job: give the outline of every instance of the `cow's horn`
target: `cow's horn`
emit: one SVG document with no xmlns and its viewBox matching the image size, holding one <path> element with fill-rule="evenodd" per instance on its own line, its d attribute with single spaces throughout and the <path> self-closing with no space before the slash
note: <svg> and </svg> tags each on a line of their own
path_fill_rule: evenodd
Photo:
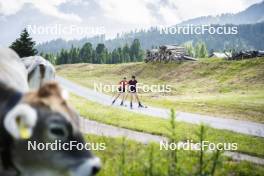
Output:
<svg viewBox="0 0 264 176">
<path fill-rule="evenodd" d="M 28 139 L 32 136 L 33 130 L 34 126 L 35 127 L 37 120 L 37 114 L 35 110 L 33 108 L 26 104 L 18 104 L 18 105 L 8 112 L 4 120 L 4 126 L 7 131 L 13 137 L 17 139 Z"/>
</svg>

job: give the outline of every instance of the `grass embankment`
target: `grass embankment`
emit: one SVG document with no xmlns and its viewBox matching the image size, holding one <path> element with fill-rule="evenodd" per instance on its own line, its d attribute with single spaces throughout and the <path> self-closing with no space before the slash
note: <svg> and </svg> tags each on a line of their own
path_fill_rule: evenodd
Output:
<svg viewBox="0 0 264 176">
<path fill-rule="evenodd" d="M 168 120 L 148 116 L 136 113 L 125 111 L 121 109 L 110 106 L 106 106 L 96 103 L 88 101 L 85 99 L 71 94 L 70 102 L 75 106 L 75 108 L 79 111 L 80 115 L 100 122 L 117 126 L 134 130 L 139 131 L 160 135 L 167 136 L 169 135 L 169 125 Z M 238 152 L 247 153 L 247 154 L 259 156 L 264 158 L 264 138 L 256 137 L 249 136 L 228 131 L 224 130 L 213 129 L 208 127 L 206 139 L 205 140 L 216 143 L 238 143 Z M 177 122 L 176 133 L 178 139 L 182 141 L 187 140 L 199 141 L 196 134 L 198 130 L 199 126 L 186 123 L 182 122 Z"/>
<path fill-rule="evenodd" d="M 116 175 L 129 176 L 166 176 L 171 175 L 168 171 L 171 166 L 169 163 L 171 164 L 169 156 L 171 151 L 159 150 L 158 144 L 153 144 L 143 145 L 129 140 L 125 140 L 121 138 L 110 138 L 87 135 L 86 138 L 88 142 L 97 143 L 106 143 L 106 149 L 102 151 L 93 151 L 99 157 L 100 157 L 103 165 L 102 169 L 97 176 L 112 176 Z M 219 176 L 228 175 L 259 176 L 263 175 L 264 167 L 252 164 L 244 161 L 238 162 L 233 161 L 229 160 L 225 157 L 219 157 L 216 167 L 216 171 L 214 175 Z M 199 155 L 197 152 L 187 151 L 177 151 L 177 160 L 176 167 L 177 175 L 183 176 L 190 175 L 199 175 Z M 205 163 L 204 172 L 211 170 L 213 161 L 212 154 L 208 154 L 203 157 Z"/>
<path fill-rule="evenodd" d="M 264 58 L 257 58 L 255 59 L 236 61 L 227 61 L 219 59 L 206 59 L 195 62 L 173 63 L 134 63 L 110 65 L 82 64 L 64 65 L 56 67 L 58 74 L 77 83 L 90 88 L 94 88 L 94 83 L 110 84 L 115 85 L 125 76 L 129 78 L 132 74 L 137 76 L 138 81 L 144 84 L 151 85 L 164 84 L 171 85 L 172 89 L 171 93 L 139 93 L 145 104 L 150 105 L 176 109 L 180 111 L 192 112 L 217 116 L 222 117 L 249 120 L 264 123 Z"/>
</svg>

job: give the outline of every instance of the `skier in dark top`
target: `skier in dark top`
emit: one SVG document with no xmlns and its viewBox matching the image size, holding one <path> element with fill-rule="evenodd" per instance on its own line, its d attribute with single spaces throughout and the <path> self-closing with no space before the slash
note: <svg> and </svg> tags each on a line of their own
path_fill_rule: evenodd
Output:
<svg viewBox="0 0 264 176">
<path fill-rule="evenodd" d="M 142 105 L 137 94 L 137 89 L 136 84 L 137 86 L 137 80 L 136 80 L 134 75 L 133 74 L 132 78 L 128 83 L 128 89 L 130 93 L 131 98 L 130 105 L 131 110 L 133 106 L 133 98 L 135 97 L 138 103 L 138 107 L 140 108 L 144 106 Z"/>
<path fill-rule="evenodd" d="M 118 93 L 112 102 L 113 105 L 117 99 L 118 99 L 121 94 L 122 96 L 122 100 L 120 105 L 123 106 L 124 104 L 124 100 L 126 96 L 125 96 L 127 84 L 128 84 L 126 80 L 126 77 L 124 77 L 122 81 L 119 82 L 119 86 L 120 85 L 118 89 Z"/>
</svg>

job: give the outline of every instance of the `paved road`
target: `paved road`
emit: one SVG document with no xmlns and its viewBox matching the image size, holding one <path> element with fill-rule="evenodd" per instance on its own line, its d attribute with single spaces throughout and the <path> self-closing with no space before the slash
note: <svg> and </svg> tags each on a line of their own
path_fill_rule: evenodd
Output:
<svg viewBox="0 0 264 176">
<path fill-rule="evenodd" d="M 201 123 L 206 124 L 214 128 L 228 130 L 236 132 L 250 135 L 255 136 L 264 137 L 264 124 L 261 124 L 253 122 L 247 121 L 228 119 L 219 118 L 215 117 L 196 114 L 183 112 L 178 112 L 176 115 L 177 120 L 186 122 L 194 124 L 199 124 Z M 91 101 L 97 102 L 104 105 L 110 105 L 111 103 L 112 97 L 85 87 L 79 85 L 73 82 L 57 76 L 56 80 L 57 79 L 65 89 L 77 95 L 87 99 Z M 121 107 L 117 105 L 113 105 L 116 107 L 142 114 L 149 115 L 155 117 L 168 119 L 169 115 L 169 110 L 160 108 L 151 107 L 145 108 L 137 108 L 131 109 L 128 107 Z M 128 102 L 125 103 L 128 104 Z"/>
<path fill-rule="evenodd" d="M 154 135 L 142 132 L 139 132 L 114 126 L 110 125 L 103 124 L 95 121 L 93 121 L 80 117 L 81 130 L 83 133 L 90 134 L 99 135 L 109 137 L 125 137 L 132 140 L 136 141 L 140 143 L 147 144 L 151 142 L 160 143 L 162 140 L 163 142 L 167 141 L 167 138 L 162 136 Z M 234 160 L 239 161 L 243 160 L 251 162 L 257 164 L 264 165 L 264 159 L 252 156 L 246 154 L 236 153 L 238 152 L 225 151 L 223 154 L 228 157 L 232 158 Z M 184 142 L 179 142 L 182 143 Z"/>
</svg>

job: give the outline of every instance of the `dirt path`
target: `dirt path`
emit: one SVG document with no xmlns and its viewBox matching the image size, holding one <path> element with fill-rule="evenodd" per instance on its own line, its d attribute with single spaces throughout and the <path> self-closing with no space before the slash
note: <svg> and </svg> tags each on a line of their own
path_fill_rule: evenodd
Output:
<svg viewBox="0 0 264 176">
<path fill-rule="evenodd" d="M 214 128 L 228 130 L 249 135 L 255 136 L 264 137 L 264 124 L 247 121 L 228 119 L 219 118 L 210 116 L 206 116 L 197 114 L 183 112 L 179 112 L 175 115 L 177 115 L 177 120 L 195 124 L 203 123 L 208 125 Z M 97 92 L 88 88 L 81 86 L 73 82 L 57 76 L 57 80 L 61 83 L 61 85 L 69 91 L 77 95 L 87 99 L 91 101 L 97 102 L 104 105 L 110 105 L 111 101 L 111 97 L 102 93 Z M 151 107 L 145 108 L 135 108 L 131 110 L 129 107 L 121 107 L 115 104 L 114 107 L 125 109 L 125 110 L 152 116 L 160 118 L 169 118 L 169 110 L 160 108 Z"/>
<path fill-rule="evenodd" d="M 144 144 L 148 144 L 150 142 L 158 142 L 162 141 L 167 140 L 166 138 L 161 136 L 149 134 L 148 133 L 140 132 L 135 131 L 127 129 L 114 126 L 101 123 L 98 122 L 85 119 L 79 119 L 81 120 L 80 125 L 81 123 L 81 128 L 83 133 L 99 135 L 103 136 L 114 137 L 127 137 L 127 138 Z"/>
<path fill-rule="evenodd" d="M 162 141 L 167 141 L 167 138 L 162 136 L 154 135 L 142 132 L 139 132 L 122 128 L 110 125 L 103 124 L 95 121 L 87 120 L 89 119 L 80 118 L 82 132 L 86 134 L 91 134 L 109 137 L 125 137 L 132 140 L 145 144 L 152 142 L 160 143 Z M 231 152 L 227 151 L 223 153 L 225 154 L 224 155 L 233 159 L 233 160 L 240 161 L 244 160 L 247 161 L 257 164 L 262 165 L 264 165 L 264 159 L 248 155 L 235 152 Z"/>
</svg>

